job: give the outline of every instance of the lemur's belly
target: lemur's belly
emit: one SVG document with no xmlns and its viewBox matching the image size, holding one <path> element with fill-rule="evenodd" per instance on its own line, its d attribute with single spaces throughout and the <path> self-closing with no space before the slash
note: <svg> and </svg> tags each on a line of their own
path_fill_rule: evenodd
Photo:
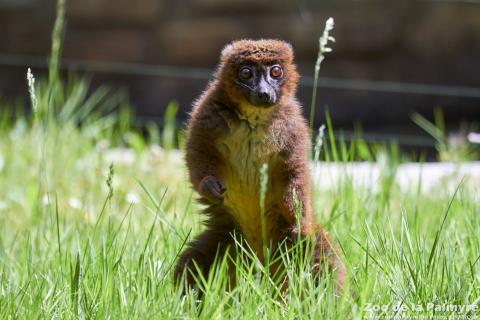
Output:
<svg viewBox="0 0 480 320">
<path fill-rule="evenodd" d="M 226 162 L 222 174 L 227 190 L 224 195 L 224 205 L 239 226 L 244 237 L 255 252 L 260 254 L 263 245 L 262 238 L 260 201 L 261 185 L 260 181 L 261 177 L 260 170 L 265 163 L 271 167 L 276 164 L 279 156 L 274 137 L 270 134 L 268 128 L 263 127 L 251 128 L 246 122 L 232 131 L 230 135 L 218 143 L 218 148 L 225 158 Z M 277 182 L 278 177 L 269 175 L 265 205 L 265 220 L 268 242 L 273 240 L 278 218 L 271 219 L 277 215 L 273 211 L 277 210 L 279 197 L 273 196 L 279 186 Z"/>
</svg>

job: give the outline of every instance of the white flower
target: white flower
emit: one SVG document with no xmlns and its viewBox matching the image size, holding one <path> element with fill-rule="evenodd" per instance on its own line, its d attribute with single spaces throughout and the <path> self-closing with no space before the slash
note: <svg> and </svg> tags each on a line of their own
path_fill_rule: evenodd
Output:
<svg viewBox="0 0 480 320">
<path fill-rule="evenodd" d="M 134 193 L 129 193 L 126 195 L 126 199 L 128 203 L 135 204 L 139 202 L 139 200 L 140 200 L 138 195 Z"/>
<path fill-rule="evenodd" d="M 480 144 L 480 133 L 470 132 L 467 137 L 469 142 L 474 143 Z"/>
<path fill-rule="evenodd" d="M 103 151 L 107 150 L 110 145 L 110 143 L 107 139 L 103 139 L 99 141 L 98 141 L 95 146 L 96 150 L 100 152 Z"/>
<path fill-rule="evenodd" d="M 149 147 L 149 151 L 151 155 L 155 157 L 159 157 L 163 155 L 164 153 L 164 152 L 163 148 L 158 145 L 154 144 L 153 144 Z"/>
<path fill-rule="evenodd" d="M 50 198 L 48 194 L 45 194 L 42 198 L 42 204 L 45 205 L 49 205 L 51 203 Z"/>
<path fill-rule="evenodd" d="M 132 165 L 136 159 L 136 156 L 134 150 L 125 148 L 116 148 L 114 149 L 110 149 L 105 151 L 104 153 L 104 157 L 105 163 L 109 163 L 126 165 Z"/>
<path fill-rule="evenodd" d="M 80 209 L 82 207 L 82 203 L 81 202 L 78 198 L 72 197 L 70 199 L 69 197 L 68 204 L 74 209 Z"/>
</svg>

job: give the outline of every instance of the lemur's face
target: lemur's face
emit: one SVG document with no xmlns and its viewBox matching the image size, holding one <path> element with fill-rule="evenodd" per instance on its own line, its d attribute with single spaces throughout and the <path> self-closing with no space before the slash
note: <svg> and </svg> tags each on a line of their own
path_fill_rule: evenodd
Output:
<svg viewBox="0 0 480 320">
<path fill-rule="evenodd" d="M 281 89 L 284 79 L 284 74 L 282 66 L 278 63 L 260 64 L 256 64 L 252 62 L 247 62 L 239 65 L 237 75 L 235 82 L 239 87 L 245 98 L 251 105 L 259 107 L 270 107 L 274 105 L 279 101 L 281 94 Z"/>
<path fill-rule="evenodd" d="M 280 105 L 282 100 L 294 96 L 298 79 L 298 74 L 295 66 L 293 62 L 293 54 L 292 47 L 287 43 L 282 41 L 261 39 L 262 40 L 241 40 L 233 42 L 225 47 L 222 51 L 219 67 L 216 75 L 219 85 L 230 100 L 237 106 L 246 104 L 259 108 L 270 108 L 274 106 Z"/>
</svg>

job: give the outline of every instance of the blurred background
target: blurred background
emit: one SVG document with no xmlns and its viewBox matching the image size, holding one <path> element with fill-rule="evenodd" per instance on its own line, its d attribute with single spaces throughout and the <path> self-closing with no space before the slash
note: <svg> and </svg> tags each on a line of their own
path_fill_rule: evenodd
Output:
<svg viewBox="0 0 480 320">
<path fill-rule="evenodd" d="M 328 16 L 335 19 L 333 52 L 328 54 L 321 67 L 315 125 L 325 124 L 325 110 L 329 109 L 335 129 L 342 132 L 347 139 L 360 126 L 366 141 L 396 141 L 404 148 L 433 148 L 435 140 L 411 120 L 415 111 L 432 121 L 435 108 L 441 108 L 452 139 L 466 140 L 468 133 L 477 131 L 480 118 L 480 1 L 417 1 L 409 0 L 387 1 L 365 0 L 360 1 L 212 0 L 68 0 L 61 70 L 76 70 L 91 77 L 95 86 L 106 83 L 112 86 L 125 88 L 139 124 L 154 121 L 160 123 L 168 102 L 177 101 L 179 105 L 178 120 L 184 123 L 192 102 L 204 89 L 215 67 L 220 51 L 225 44 L 239 38 L 277 38 L 286 40 L 293 45 L 302 78 L 298 93 L 308 118 L 310 107 L 314 66 L 318 50 L 318 41 Z M 2 109 L 9 105 L 29 105 L 26 87 L 26 66 L 31 66 L 37 76 L 46 75 L 55 11 L 55 1 L 37 0 L 0 0 L 0 97 Z"/>
</svg>

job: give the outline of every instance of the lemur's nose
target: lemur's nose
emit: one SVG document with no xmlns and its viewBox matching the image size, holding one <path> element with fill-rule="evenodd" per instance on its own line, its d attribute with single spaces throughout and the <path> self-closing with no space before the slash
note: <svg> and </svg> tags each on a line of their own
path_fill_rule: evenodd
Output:
<svg viewBox="0 0 480 320">
<path fill-rule="evenodd" d="M 269 103 L 270 101 L 270 96 L 268 92 L 268 91 L 261 90 L 258 94 L 258 96 L 259 100 L 263 103 Z"/>
</svg>

